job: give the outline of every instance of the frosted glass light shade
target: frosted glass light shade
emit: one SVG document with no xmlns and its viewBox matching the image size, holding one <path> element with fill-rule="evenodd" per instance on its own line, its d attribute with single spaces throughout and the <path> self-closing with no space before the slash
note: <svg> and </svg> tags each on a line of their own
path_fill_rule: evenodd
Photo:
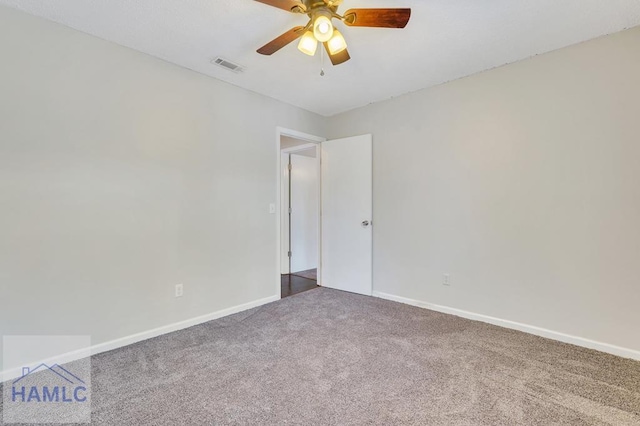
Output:
<svg viewBox="0 0 640 426">
<path fill-rule="evenodd" d="M 313 33 L 316 39 L 321 42 L 326 42 L 330 40 L 333 34 L 334 30 L 331 20 L 328 16 L 324 15 L 318 15 L 314 22 Z"/>
<path fill-rule="evenodd" d="M 335 28 L 332 38 L 328 42 L 328 49 L 331 55 L 334 55 L 341 52 L 347 48 L 347 45 L 345 40 L 341 33 Z"/>
<path fill-rule="evenodd" d="M 307 31 L 301 38 L 297 48 L 302 52 L 310 56 L 314 56 L 317 49 L 318 42 L 311 31 Z"/>
</svg>

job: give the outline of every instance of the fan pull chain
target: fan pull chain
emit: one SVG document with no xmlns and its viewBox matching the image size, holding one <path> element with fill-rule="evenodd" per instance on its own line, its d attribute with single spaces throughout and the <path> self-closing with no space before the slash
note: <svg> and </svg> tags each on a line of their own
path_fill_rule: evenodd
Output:
<svg viewBox="0 0 640 426">
<path fill-rule="evenodd" d="M 324 49 L 321 48 L 320 50 L 321 62 L 321 69 L 320 76 L 323 77 L 324 77 L 325 74 L 324 69 Z"/>
</svg>

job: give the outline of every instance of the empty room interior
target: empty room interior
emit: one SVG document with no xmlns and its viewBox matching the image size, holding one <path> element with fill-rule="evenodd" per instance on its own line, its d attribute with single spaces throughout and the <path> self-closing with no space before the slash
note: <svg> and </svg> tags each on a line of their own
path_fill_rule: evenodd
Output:
<svg viewBox="0 0 640 426">
<path fill-rule="evenodd" d="M 640 425 L 640 0 L 0 0 L 0 424 L 198 425 Z"/>
</svg>

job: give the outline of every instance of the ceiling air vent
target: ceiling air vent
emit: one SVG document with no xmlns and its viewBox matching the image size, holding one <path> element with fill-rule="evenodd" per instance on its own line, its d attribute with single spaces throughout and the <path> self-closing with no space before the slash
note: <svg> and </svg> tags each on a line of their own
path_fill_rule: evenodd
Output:
<svg viewBox="0 0 640 426">
<path fill-rule="evenodd" d="M 212 61 L 212 63 L 226 69 L 236 73 L 240 73 L 244 71 L 243 67 L 230 61 L 220 57 L 218 57 Z"/>
</svg>

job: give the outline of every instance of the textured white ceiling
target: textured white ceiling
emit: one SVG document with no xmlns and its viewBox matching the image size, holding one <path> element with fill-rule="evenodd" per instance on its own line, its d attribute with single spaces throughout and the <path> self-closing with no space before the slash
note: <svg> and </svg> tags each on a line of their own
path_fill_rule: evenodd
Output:
<svg viewBox="0 0 640 426">
<path fill-rule="evenodd" d="M 166 60 L 233 84 L 327 116 L 458 78 L 603 35 L 640 25 L 640 0 L 345 0 L 339 11 L 360 7 L 412 7 L 412 19 L 405 30 L 346 27 L 337 24 L 347 40 L 352 60 L 335 68 L 325 61 L 326 76 L 320 77 L 320 54 L 313 58 L 300 53 L 293 43 L 270 57 L 257 54 L 255 50 L 293 26 L 304 25 L 307 17 L 292 14 L 251 0 L 0 0 L 4 4 Z M 246 72 L 238 75 L 213 65 L 209 62 L 218 55 L 246 66 Z"/>
</svg>

